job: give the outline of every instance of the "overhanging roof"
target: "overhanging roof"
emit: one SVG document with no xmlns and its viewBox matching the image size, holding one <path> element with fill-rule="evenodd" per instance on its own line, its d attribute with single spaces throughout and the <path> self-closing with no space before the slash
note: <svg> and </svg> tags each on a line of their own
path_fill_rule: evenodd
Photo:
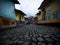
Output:
<svg viewBox="0 0 60 45">
<path fill-rule="evenodd" d="M 26 16 L 26 14 L 20 10 L 15 9 L 15 11 L 25 16 Z"/>
<path fill-rule="evenodd" d="M 51 4 L 51 2 L 55 1 L 53 0 L 44 0 L 41 5 L 38 9 L 41 9 L 46 8 L 44 7 L 48 5 Z"/>
<path fill-rule="evenodd" d="M 35 15 L 40 15 L 41 13 L 41 11 L 40 11 Z"/>
<path fill-rule="evenodd" d="M 18 0 L 12 0 L 12 2 L 14 2 L 16 4 L 20 4 Z"/>
</svg>

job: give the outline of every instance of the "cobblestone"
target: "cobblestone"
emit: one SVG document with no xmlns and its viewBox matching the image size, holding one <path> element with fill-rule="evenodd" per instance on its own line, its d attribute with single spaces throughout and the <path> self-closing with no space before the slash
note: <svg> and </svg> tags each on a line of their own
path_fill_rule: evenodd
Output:
<svg viewBox="0 0 60 45">
<path fill-rule="evenodd" d="M 52 42 L 54 41 L 50 38 L 45 38 L 48 42 Z"/>
<path fill-rule="evenodd" d="M 37 40 L 39 41 L 43 41 L 45 40 L 41 37 L 38 37 Z"/>
<path fill-rule="evenodd" d="M 47 45 L 45 43 L 39 42 L 38 41 L 38 45 Z"/>
<path fill-rule="evenodd" d="M 23 45 L 29 45 L 29 42 L 24 42 Z"/>
<path fill-rule="evenodd" d="M 59 32 L 60 28 L 56 28 L 47 26 L 39 25 L 29 24 L 31 25 L 27 25 L 20 27 L 13 28 L 5 30 L 6 31 L 1 31 L 0 34 L 0 45 L 60 45 L 60 30 Z"/>
</svg>

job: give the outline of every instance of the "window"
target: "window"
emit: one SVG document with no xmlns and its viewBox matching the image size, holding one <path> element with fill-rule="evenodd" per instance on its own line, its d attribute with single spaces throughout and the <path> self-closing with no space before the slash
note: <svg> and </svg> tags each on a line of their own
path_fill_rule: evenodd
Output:
<svg viewBox="0 0 60 45">
<path fill-rule="evenodd" d="M 51 6 L 49 6 L 46 10 L 47 13 L 50 13 L 51 9 Z"/>
<path fill-rule="evenodd" d="M 48 20 L 48 16 L 45 16 L 45 20 Z"/>
<path fill-rule="evenodd" d="M 53 14 L 50 15 L 50 20 L 53 20 L 54 18 Z"/>
<path fill-rule="evenodd" d="M 58 17 L 59 19 L 60 17 L 60 11 L 57 13 Z"/>
</svg>

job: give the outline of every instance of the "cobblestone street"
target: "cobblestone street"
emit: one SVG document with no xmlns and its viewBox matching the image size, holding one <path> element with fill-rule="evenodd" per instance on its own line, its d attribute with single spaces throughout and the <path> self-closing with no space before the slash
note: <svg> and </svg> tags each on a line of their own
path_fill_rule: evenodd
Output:
<svg viewBox="0 0 60 45">
<path fill-rule="evenodd" d="M 0 45 L 60 45 L 60 31 L 59 33 L 60 28 L 54 28 L 47 26 L 40 25 L 30 24 L 31 25 L 27 25 L 20 27 L 19 27 L 8 29 L 4 31 L 1 31 L 0 34 Z"/>
</svg>

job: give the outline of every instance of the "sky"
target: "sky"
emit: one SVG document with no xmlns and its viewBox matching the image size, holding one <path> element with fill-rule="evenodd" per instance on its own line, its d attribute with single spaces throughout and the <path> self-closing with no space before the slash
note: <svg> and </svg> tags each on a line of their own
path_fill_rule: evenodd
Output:
<svg viewBox="0 0 60 45">
<path fill-rule="evenodd" d="M 18 0 L 20 4 L 15 4 L 15 8 L 24 12 L 26 15 L 25 17 L 33 16 L 37 16 L 34 14 L 38 13 L 39 10 L 38 9 L 41 4 L 43 0 Z"/>
</svg>

